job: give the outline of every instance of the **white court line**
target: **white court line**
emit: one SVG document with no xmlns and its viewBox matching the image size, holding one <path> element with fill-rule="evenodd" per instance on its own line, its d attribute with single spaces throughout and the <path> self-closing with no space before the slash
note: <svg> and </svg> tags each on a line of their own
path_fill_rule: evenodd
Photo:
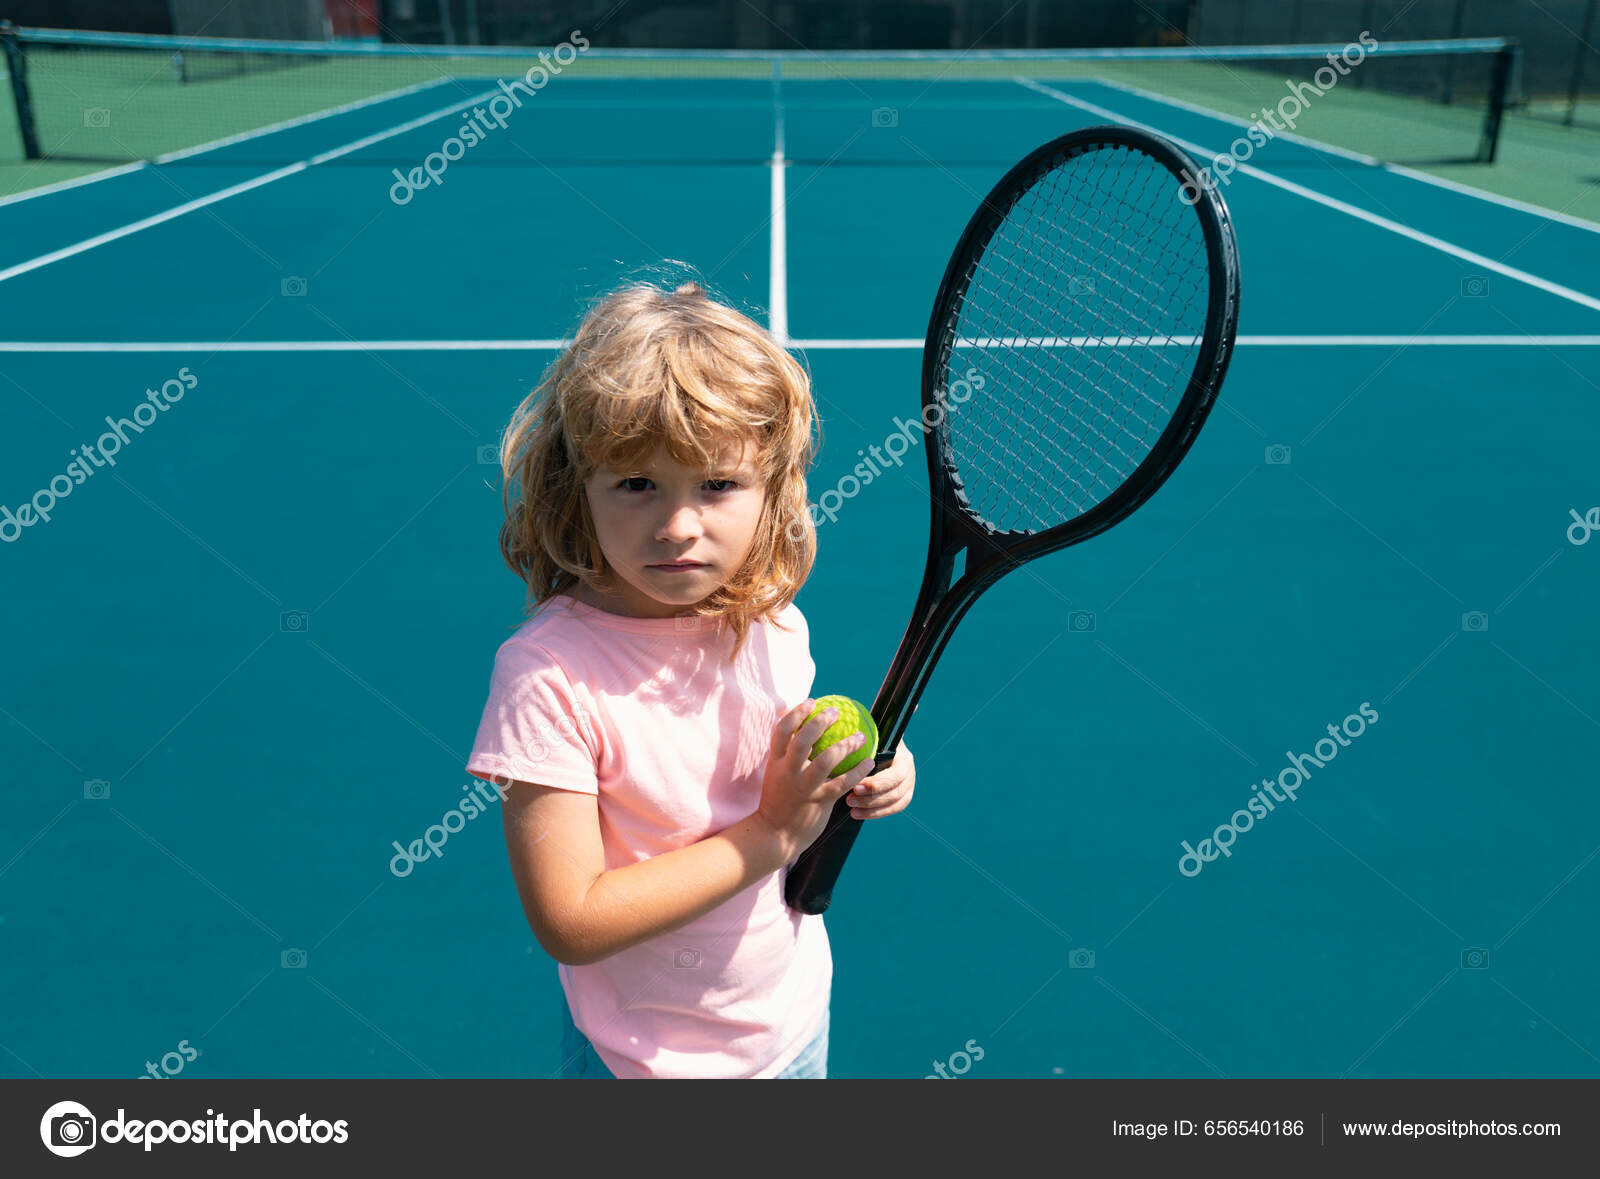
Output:
<svg viewBox="0 0 1600 1179">
<path fill-rule="evenodd" d="M 82 186 L 147 168 L 149 164 L 145 160 L 43 186 L 0 198 L 0 207 Z"/>
<path fill-rule="evenodd" d="M 255 353 L 411 351 L 556 351 L 571 345 L 571 339 L 527 339 L 523 340 L 388 340 L 368 341 L 346 340 L 226 341 L 187 341 L 167 342 L 145 341 L 102 341 L 92 342 L 58 341 L 28 342 L 0 341 L 0 353 L 165 353 L 190 351 Z"/>
<path fill-rule="evenodd" d="M 1577 228 L 1600 233 L 1600 222 L 1595 222 L 1512 198 L 1478 189 L 1464 184 L 1398 164 L 1384 163 L 1382 167 L 1391 172 L 1432 185 Z"/>
<path fill-rule="evenodd" d="M 267 126 L 221 138 L 189 148 L 156 157 L 153 162 L 158 165 L 168 163 L 283 130 L 304 125 L 383 102 L 389 101 L 452 81 L 451 77 L 442 77 L 431 81 L 416 84 L 307 115 L 289 119 Z"/>
<path fill-rule="evenodd" d="M 382 132 L 371 135 L 178 206 L 18 264 L 0 271 L 0 282 L 81 253 L 278 180 L 447 116 L 493 96 L 496 91 L 487 91 Z"/>
<path fill-rule="evenodd" d="M 1600 335 L 1569 334 L 1565 335 L 1426 335 L 1422 336 L 1349 334 L 1345 335 L 1238 335 L 1235 341 L 1235 347 L 1427 347 L 1507 347 L 1522 346 L 1553 347 L 1557 346 L 1600 347 Z M 1048 347 L 1129 346 L 1162 346 L 1193 347 L 1193 337 L 1097 339 L 1079 337 L 1005 341 L 1006 346 L 1026 345 Z M 821 350 L 923 349 L 925 341 L 919 338 L 841 339 L 790 340 L 792 348 Z M 961 340 L 961 346 L 978 347 L 994 346 L 994 340 Z"/>
<path fill-rule="evenodd" d="M 1600 346 L 1600 335 L 1570 334 L 1561 335 L 1486 334 L 1482 335 L 1440 335 L 1418 336 L 1393 335 L 1265 336 L 1239 336 L 1235 344 L 1255 346 L 1375 346 L 1410 347 L 1417 346 L 1480 346 L 1497 347 L 1520 346 L 1572 346 L 1589 347 Z"/>
<path fill-rule="evenodd" d="M 1389 172 L 1488 202 L 1592 232 L 1600 233 L 1599 223 L 1479 189 L 1401 165 L 1388 163 L 1380 159 L 1286 131 L 1274 131 L 1272 135 L 1321 151 L 1380 168 Z M 1124 83 L 1096 77 L 1095 82 L 1141 97 L 1242 127 L 1253 126 L 1250 122 L 1216 110 L 1163 95 Z"/>
<path fill-rule="evenodd" d="M 771 175 L 769 330 L 780 345 L 788 346 L 786 247 L 786 167 L 782 107 L 778 87 L 777 63 L 774 63 L 773 95 L 775 128 L 774 151 L 769 163 Z"/>
<path fill-rule="evenodd" d="M 1600 299 L 1507 265 L 1406 225 L 1266 172 L 1249 164 L 1238 163 L 1237 171 L 1307 199 L 1527 285 L 1600 312 Z M 1213 159 L 1219 154 L 1146 123 L 1071 96 L 1027 78 L 1015 77 L 1014 82 L 1101 117 L 1144 129 L 1167 139 L 1204 159 Z"/>
<path fill-rule="evenodd" d="M 0 353 L 239 353 L 360 352 L 405 351 L 417 352 L 524 351 L 558 351 L 572 344 L 571 339 L 419 340 L 150 341 L 0 341 Z M 1600 335 L 1501 335 L 1239 335 L 1234 344 L 1242 347 L 1600 347 Z M 818 339 L 790 339 L 786 346 L 802 350 L 920 350 L 925 346 L 922 338 Z M 1192 342 L 1180 339 L 1171 341 L 1176 346 L 1188 347 Z"/>
<path fill-rule="evenodd" d="M 314 114 L 288 120 L 158 157 L 153 161 L 139 161 L 0 198 L 0 207 L 112 178 L 149 167 L 151 163 L 162 164 L 188 157 L 248 139 L 344 113 L 369 105 L 390 100 L 453 80 L 449 78 L 441 78 L 361 100 Z"/>
<path fill-rule="evenodd" d="M 1245 128 L 1251 126 L 1251 122 L 1203 106 L 1163 95 L 1128 84 L 1097 76 L 1093 82 L 1149 100 L 1158 102 Z M 1303 136 L 1291 131 L 1273 130 L 1270 135 L 1377 167 L 1383 163 L 1380 159 Z"/>
</svg>

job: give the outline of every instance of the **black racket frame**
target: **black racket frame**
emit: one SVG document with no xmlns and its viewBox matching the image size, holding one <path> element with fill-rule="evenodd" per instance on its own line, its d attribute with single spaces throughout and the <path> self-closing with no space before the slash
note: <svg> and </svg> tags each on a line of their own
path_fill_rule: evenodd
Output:
<svg viewBox="0 0 1600 1179">
<path fill-rule="evenodd" d="M 943 383 L 946 329 L 953 331 L 976 261 L 1018 198 L 1040 177 L 1074 156 L 1108 147 L 1143 152 L 1163 165 L 1197 196 L 1193 204 L 1204 235 L 1210 281 L 1205 328 L 1187 389 L 1167 426 L 1146 458 L 1109 497 L 1078 518 L 1042 531 L 995 531 L 969 507 L 957 469 L 945 413 L 931 429 L 932 441 L 927 447 L 931 506 L 930 540 L 924 575 L 910 621 L 870 711 L 880 735 L 873 774 L 889 767 L 932 671 L 961 618 L 984 590 L 1006 573 L 1032 559 L 1091 538 L 1127 517 L 1155 493 L 1190 449 L 1214 402 L 1232 356 L 1240 294 L 1237 248 L 1226 203 L 1210 178 L 1176 145 L 1159 135 L 1123 125 L 1104 125 L 1072 131 L 1039 147 L 1005 173 L 971 217 L 952 254 L 933 305 L 923 357 L 922 398 L 924 413 L 938 403 Z M 861 826 L 844 797 L 837 802 L 822 835 L 791 866 L 784 882 L 787 903 L 804 914 L 825 912 L 839 874 Z M 956 557 L 966 553 L 961 577 L 952 585 Z"/>
</svg>

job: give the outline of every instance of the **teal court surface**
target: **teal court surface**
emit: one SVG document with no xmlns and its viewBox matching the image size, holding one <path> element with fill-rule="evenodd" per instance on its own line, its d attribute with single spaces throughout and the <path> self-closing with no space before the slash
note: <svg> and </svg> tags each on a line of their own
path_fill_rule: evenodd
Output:
<svg viewBox="0 0 1600 1179">
<path fill-rule="evenodd" d="M 452 833 L 440 856 L 397 876 L 390 860 L 458 802 L 496 647 L 521 620 L 522 588 L 500 562 L 498 469 L 482 457 L 593 295 L 674 260 L 792 343 L 812 372 L 825 434 L 810 490 L 816 500 L 918 410 L 921 335 L 951 246 L 979 198 L 1014 160 L 1049 137 L 1098 122 L 1133 121 L 1215 154 L 1241 133 L 1237 122 L 1092 76 L 1054 80 L 573 78 L 540 93 L 423 187 L 391 193 L 495 86 L 456 78 L 88 181 L 0 201 L 0 503 L 14 514 L 164 382 L 184 390 L 98 470 L 1 544 L 0 1075 L 256 1077 L 545 1077 L 558 1068 L 560 986 L 521 915 L 494 810 Z M 1016 571 L 978 601 L 939 665 L 907 737 L 919 770 L 913 807 L 863 830 L 827 918 L 835 956 L 830 1075 L 921 1078 L 977 1041 L 979 1077 L 1580 1077 L 1600 1074 L 1594 915 L 1600 899 L 1600 610 L 1600 514 L 1600 226 L 1283 139 L 1261 149 L 1225 186 L 1243 257 L 1242 337 L 1217 409 L 1185 464 L 1145 508 L 1112 532 Z M 822 524 L 817 569 L 801 595 L 823 692 L 872 699 L 917 592 L 927 531 L 926 460 L 916 446 Z M 1293 799 L 1251 823 L 1246 803 L 1293 760 L 1307 772 Z M 1185 845 L 1233 838 L 1226 857 L 1184 861 Z"/>
</svg>

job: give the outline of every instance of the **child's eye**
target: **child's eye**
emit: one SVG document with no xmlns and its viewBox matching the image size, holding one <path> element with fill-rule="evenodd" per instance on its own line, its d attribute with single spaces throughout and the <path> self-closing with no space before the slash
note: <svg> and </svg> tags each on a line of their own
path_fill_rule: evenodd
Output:
<svg viewBox="0 0 1600 1179">
<path fill-rule="evenodd" d="M 725 494 L 739 486 L 733 480 L 727 479 L 706 480 L 706 485 L 719 494 Z M 645 488 L 632 486 L 640 483 L 647 484 L 651 481 L 645 477 L 632 477 L 624 480 L 618 485 L 628 492 L 643 492 Z M 724 486 L 711 486 L 720 484 Z"/>
</svg>

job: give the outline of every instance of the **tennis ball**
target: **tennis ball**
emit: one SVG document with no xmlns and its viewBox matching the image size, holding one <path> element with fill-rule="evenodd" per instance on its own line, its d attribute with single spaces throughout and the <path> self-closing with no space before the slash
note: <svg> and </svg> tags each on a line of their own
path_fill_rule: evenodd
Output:
<svg viewBox="0 0 1600 1179">
<path fill-rule="evenodd" d="M 825 730 L 812 747 L 810 758 L 814 758 L 833 744 L 858 732 L 866 735 L 866 741 L 862 746 L 842 760 L 829 777 L 837 777 L 847 772 L 865 759 L 875 757 L 879 733 L 867 707 L 854 699 L 841 695 L 830 695 L 816 698 L 814 711 L 807 717 L 807 722 L 832 707 L 838 710 L 838 718 Z"/>
</svg>

